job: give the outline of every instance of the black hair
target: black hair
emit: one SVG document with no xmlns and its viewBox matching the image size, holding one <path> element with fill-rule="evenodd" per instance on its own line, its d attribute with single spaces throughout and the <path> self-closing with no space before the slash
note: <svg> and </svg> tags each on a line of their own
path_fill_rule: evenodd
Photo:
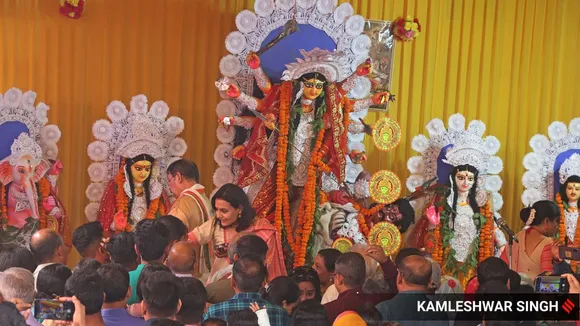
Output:
<svg viewBox="0 0 580 326">
<path fill-rule="evenodd" d="M 330 325 L 325 307 L 316 299 L 311 299 L 300 302 L 293 311 L 290 322 L 290 326 L 325 326 Z"/>
<path fill-rule="evenodd" d="M 179 300 L 181 296 L 181 280 L 171 273 L 165 272 L 154 272 L 143 279 L 143 281 L 139 286 L 143 296 L 143 300 L 148 311 L 154 316 L 158 318 L 169 318 L 173 316 L 177 313 L 178 309 Z"/>
<path fill-rule="evenodd" d="M 430 262 L 425 258 L 421 256 L 411 255 L 400 261 L 400 263 L 396 265 L 398 270 L 400 274 L 407 284 L 427 287 L 431 284 L 432 280 L 432 266 Z M 415 263 L 411 263 L 410 260 L 415 260 Z M 418 260 L 422 262 L 416 261 Z"/>
<path fill-rule="evenodd" d="M 131 176 L 131 168 L 136 162 L 143 161 L 147 161 L 151 163 L 151 169 L 153 169 L 153 165 L 155 160 L 151 155 L 145 154 L 140 154 L 130 159 L 126 159 L 125 168 L 126 175 L 129 176 L 127 180 L 129 184 L 131 193 L 131 198 L 128 203 L 128 212 L 132 211 L 133 198 L 135 198 L 135 188 L 133 180 Z M 148 208 L 151 202 L 150 185 L 151 176 L 153 171 L 151 171 L 148 177 L 144 180 L 143 184 L 144 192 L 147 206 Z M 122 189 L 117 191 L 123 191 Z"/>
<path fill-rule="evenodd" d="M 75 272 L 79 270 L 87 269 L 92 271 L 96 271 L 98 268 L 102 266 L 102 263 L 95 259 L 89 258 L 82 258 L 77 264 L 73 270 Z"/>
<path fill-rule="evenodd" d="M 364 305 L 358 308 L 355 312 L 365 321 L 367 326 L 381 326 L 382 324 L 382 318 L 379 312 L 375 306 L 369 303 L 365 303 Z"/>
<path fill-rule="evenodd" d="M 526 207 L 520 211 L 520 216 L 521 220 L 525 223 L 527 222 L 530 216 L 532 209 L 536 210 L 535 211 L 535 216 L 533 220 L 530 225 L 533 226 L 540 225 L 546 218 L 550 221 L 554 221 L 560 219 L 560 211 L 556 203 L 552 201 L 546 200 L 536 201 L 531 207 Z"/>
<path fill-rule="evenodd" d="M 110 303 L 119 302 L 125 300 L 130 286 L 130 279 L 128 271 L 121 264 L 113 263 L 109 263 L 98 268 L 97 272 L 101 277 L 103 281 L 105 296 L 105 302 Z"/>
<path fill-rule="evenodd" d="M 76 296 L 85 307 L 85 311 L 86 315 L 92 315 L 100 312 L 104 301 L 104 290 L 103 281 L 99 274 L 95 271 L 86 269 L 82 269 L 72 274 L 70 278 L 67 281 L 65 287 L 65 296 Z"/>
<path fill-rule="evenodd" d="M 496 280 L 506 285 L 508 281 L 509 277 L 509 268 L 507 264 L 501 259 L 496 257 L 488 257 L 477 266 L 477 275 L 479 284 L 484 284 L 492 280 Z"/>
<path fill-rule="evenodd" d="M 102 241 L 103 235 L 103 228 L 99 221 L 92 222 L 86 223 L 80 226 L 73 232 L 72 237 L 72 242 L 74 246 L 82 257 L 88 254 L 87 251 L 90 247 L 96 243 L 98 244 Z"/>
<path fill-rule="evenodd" d="M 450 186 L 453 190 L 453 200 L 452 209 L 456 210 L 458 198 L 457 183 L 456 185 L 455 177 L 458 172 L 468 171 L 474 174 L 474 182 L 468 194 L 468 203 L 472 209 L 474 213 L 479 213 L 480 209 L 477 204 L 476 197 L 476 193 L 478 185 L 478 181 L 479 171 L 474 166 L 467 164 L 453 167 L 451 174 L 451 179 L 452 183 Z M 452 214 L 452 221 L 455 222 L 455 214 Z"/>
<path fill-rule="evenodd" d="M 118 263 L 126 267 L 128 267 L 135 263 L 136 263 L 138 256 L 135 250 L 134 234 L 127 232 L 121 232 L 111 236 L 106 244 L 106 248 L 111 260 L 111 262 Z"/>
<path fill-rule="evenodd" d="M 26 248 L 20 246 L 14 245 L 2 245 L 0 248 L 0 272 L 12 267 L 19 267 L 28 270 L 32 273 L 36 270 L 37 265 L 31 252 Z"/>
<path fill-rule="evenodd" d="M 268 250 L 268 246 L 266 242 L 260 237 L 254 234 L 249 234 L 241 237 L 235 242 L 235 249 L 234 253 L 238 255 L 238 259 L 248 254 L 253 254 L 259 256 L 264 262 Z M 234 262 L 234 257 L 228 257 Z"/>
<path fill-rule="evenodd" d="M 484 283 L 480 283 L 477 290 L 476 289 L 476 294 L 507 294 L 510 292 L 506 284 L 498 280 L 493 279 L 488 281 Z"/>
<path fill-rule="evenodd" d="M 170 269 L 166 266 L 165 265 L 160 263 L 154 262 L 155 263 L 150 263 L 144 266 L 140 274 L 139 275 L 136 285 L 137 287 L 136 292 L 138 300 L 141 301 L 143 298 L 141 291 L 141 285 L 144 279 L 148 276 L 156 272 L 163 272 L 172 273 Z"/>
<path fill-rule="evenodd" d="M 402 248 L 397 254 L 395 258 L 395 265 L 398 266 L 406 257 L 415 255 L 419 256 L 423 256 L 423 254 L 420 250 L 416 248 L 409 247 L 407 248 Z"/>
<path fill-rule="evenodd" d="M 322 299 L 320 280 L 316 271 L 312 267 L 306 266 L 299 266 L 292 271 L 289 276 L 298 286 L 302 282 L 308 282 L 312 283 L 315 290 L 315 299 L 320 302 Z"/>
<path fill-rule="evenodd" d="M 359 253 L 353 252 L 347 252 L 339 257 L 336 261 L 335 266 L 335 273 L 343 276 L 344 280 L 344 284 L 349 287 L 362 287 L 365 281 L 366 277 L 366 265 L 363 257 Z"/>
<path fill-rule="evenodd" d="M 181 297 L 182 306 L 176 316 L 176 319 L 184 324 L 193 324 L 201 322 L 208 296 L 207 292 L 202 282 L 195 278 L 191 277 L 185 277 L 181 279 L 183 290 Z"/>
<path fill-rule="evenodd" d="M 64 244 L 62 237 L 57 232 L 53 230 L 49 230 L 46 234 L 46 236 L 41 238 L 36 241 L 30 241 L 30 247 L 31 251 L 37 263 L 40 264 L 49 262 L 54 255 L 58 248 Z"/>
<path fill-rule="evenodd" d="M 566 189 L 569 183 L 580 183 L 580 176 L 572 175 L 566 179 L 565 183 L 561 185 L 559 189 L 559 193 L 563 202 L 568 202 L 568 198 L 566 194 Z"/>
<path fill-rule="evenodd" d="M 509 276 L 510 292 L 515 293 L 517 293 L 519 290 L 521 286 L 521 276 L 515 271 L 510 269 L 509 272 Z"/>
<path fill-rule="evenodd" d="M 197 165 L 193 161 L 185 159 L 180 159 L 172 163 L 171 163 L 167 169 L 167 173 L 173 176 L 178 172 L 186 179 L 195 180 L 193 181 L 199 182 L 200 178 L 199 171 Z"/>
<path fill-rule="evenodd" d="M 134 234 L 134 240 L 140 255 L 144 261 L 150 262 L 161 259 L 165 253 L 169 242 L 169 230 L 164 224 L 154 219 L 144 219 L 137 223 Z"/>
<path fill-rule="evenodd" d="M 148 325 L 153 326 L 183 326 L 184 324 L 178 321 L 170 319 L 164 318 L 160 318 L 158 319 L 154 319 L 150 321 Z"/>
<path fill-rule="evenodd" d="M 184 223 L 178 218 L 172 215 L 166 215 L 158 217 L 157 220 L 162 223 L 168 228 L 169 232 L 169 243 L 173 243 L 173 242 L 182 240 L 188 233 L 188 230 Z"/>
<path fill-rule="evenodd" d="M 202 326 L 223 326 L 227 326 L 227 324 L 225 320 L 218 318 L 208 318 L 203 321 Z"/>
<path fill-rule="evenodd" d="M 236 288 L 241 292 L 246 292 L 255 293 L 259 292 L 262 287 L 263 282 L 267 279 L 267 270 L 259 256 L 249 254 L 237 260 L 233 265 L 232 273 Z"/>
<path fill-rule="evenodd" d="M 338 257 L 342 254 L 339 250 L 332 248 L 327 248 L 319 251 L 317 254 L 321 256 L 323 259 L 325 267 L 329 272 L 334 272 L 335 268 L 335 263 Z"/>
<path fill-rule="evenodd" d="M 300 296 L 300 290 L 297 284 L 290 278 L 286 276 L 279 276 L 272 280 L 265 289 L 262 290 L 262 298 L 267 301 L 278 306 L 282 306 L 283 301 L 286 301 L 287 304 L 291 304 L 297 302 Z"/>
<path fill-rule="evenodd" d="M 65 296 L 65 285 L 67 281 L 72 275 L 72 271 L 66 266 L 62 264 L 52 264 L 47 266 L 46 266 L 39 271 L 36 281 L 36 289 L 37 293 L 36 297 L 41 299 L 52 298 L 56 296 Z"/>
<path fill-rule="evenodd" d="M 244 190 L 237 185 L 229 183 L 222 186 L 214 195 L 210 201 L 215 212 L 217 209 L 215 203 L 217 199 L 223 200 L 227 202 L 236 209 L 242 207 L 242 210 L 238 219 L 237 223 L 236 231 L 241 232 L 249 228 L 257 214 L 251 205 L 249 200 Z M 214 223 L 219 224 L 220 220 L 216 218 Z"/>
<path fill-rule="evenodd" d="M 227 319 L 227 326 L 258 326 L 258 318 L 256 314 L 252 310 L 248 309 L 233 311 L 228 314 Z"/>
</svg>

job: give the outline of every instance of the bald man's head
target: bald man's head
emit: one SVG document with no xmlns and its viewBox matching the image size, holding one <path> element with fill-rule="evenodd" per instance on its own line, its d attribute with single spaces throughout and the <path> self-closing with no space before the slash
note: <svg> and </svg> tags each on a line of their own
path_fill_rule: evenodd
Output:
<svg viewBox="0 0 580 326">
<path fill-rule="evenodd" d="M 189 274 L 193 273 L 194 266 L 196 261 L 196 254 L 194 245 L 186 241 L 179 241 L 174 244 L 171 249 L 168 256 L 167 260 L 167 264 L 173 273 L 180 274 Z"/>
<path fill-rule="evenodd" d="M 431 282 L 432 267 L 430 262 L 425 258 L 421 256 L 412 255 L 405 258 L 401 261 L 397 267 L 399 271 L 400 277 L 407 285 L 412 286 L 418 286 L 427 288 Z"/>
<path fill-rule="evenodd" d="M 54 230 L 46 228 L 39 230 L 32 235 L 30 243 L 30 248 L 38 264 L 51 263 L 57 263 L 66 264 L 66 254 L 62 237 Z"/>
</svg>

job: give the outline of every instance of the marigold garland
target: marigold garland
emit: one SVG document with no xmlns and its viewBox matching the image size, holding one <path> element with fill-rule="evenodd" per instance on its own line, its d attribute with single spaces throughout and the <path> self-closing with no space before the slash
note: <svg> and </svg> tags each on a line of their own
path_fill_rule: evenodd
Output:
<svg viewBox="0 0 580 326">
<path fill-rule="evenodd" d="M 560 193 L 556 193 L 556 202 L 560 210 L 560 214 L 559 233 L 559 238 L 562 243 L 566 244 L 566 227 L 565 220 L 566 222 L 565 213 L 565 208 Z"/>
<path fill-rule="evenodd" d="M 386 206 L 383 204 L 378 205 L 370 209 L 365 208 L 360 206 L 359 203 L 351 199 L 349 199 L 354 208 L 359 212 L 357 216 L 357 220 L 359 225 L 359 229 L 362 234 L 367 238 L 368 238 L 370 231 L 368 227 L 366 222 L 366 218 L 375 215 Z"/>
<path fill-rule="evenodd" d="M 492 216 L 491 205 L 489 201 L 486 201 L 486 204 L 480 208 L 480 212 L 486 219 L 485 225 L 480 229 L 479 254 L 479 262 L 480 262 L 493 255 L 492 250 L 494 243 L 494 225 Z"/>
<path fill-rule="evenodd" d="M 7 225 L 8 222 L 7 217 L 7 210 L 6 191 L 5 187 L 1 182 L 0 185 L 0 224 L 3 229 L 5 229 Z"/>
<path fill-rule="evenodd" d="M 314 148 L 311 155 L 311 160 L 308 167 L 307 180 L 303 192 L 302 199 L 298 214 L 297 236 L 295 240 L 295 256 L 294 267 L 305 265 L 307 248 L 314 222 L 314 215 L 316 208 L 316 187 L 318 182 L 317 173 L 319 171 L 329 172 L 331 170 L 322 161 L 322 153 L 320 151 L 324 137 L 325 129 L 322 127 L 317 136 Z"/>
<path fill-rule="evenodd" d="M 40 196 L 40 205 L 38 205 L 39 210 L 40 228 L 46 228 L 47 226 L 47 216 L 50 212 L 45 209 L 43 204 L 44 200 L 50 196 L 50 188 L 51 186 L 49 181 L 45 178 L 41 178 L 41 179 L 38 183 L 38 189 Z"/>
<path fill-rule="evenodd" d="M 288 82 L 284 82 L 280 88 L 280 97 L 279 116 L 278 120 L 279 124 L 278 129 L 279 129 L 278 142 L 276 179 L 276 189 L 275 212 L 274 223 L 280 238 L 282 235 L 283 227 L 286 234 L 286 238 L 293 251 L 296 252 L 294 246 L 294 239 L 292 227 L 290 219 L 290 208 L 288 196 L 289 187 L 286 181 L 287 176 L 286 167 L 288 144 L 289 121 L 292 84 Z"/>
</svg>

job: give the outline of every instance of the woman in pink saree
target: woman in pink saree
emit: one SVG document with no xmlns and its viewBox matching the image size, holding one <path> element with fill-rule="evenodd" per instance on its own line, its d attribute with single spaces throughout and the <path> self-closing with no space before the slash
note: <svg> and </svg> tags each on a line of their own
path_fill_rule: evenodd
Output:
<svg viewBox="0 0 580 326">
<path fill-rule="evenodd" d="M 513 255 L 511 269 L 532 279 L 542 272 L 552 272 L 552 266 L 553 260 L 559 261 L 558 244 L 554 237 L 558 229 L 560 215 L 560 211 L 556 203 L 546 200 L 536 202 L 532 207 L 523 208 L 520 213 L 520 217 L 525 224 L 525 228 L 516 234 L 519 243 L 514 242 L 512 250 Z M 507 248 L 502 253 L 501 258 L 509 265 L 510 261 Z"/>
<path fill-rule="evenodd" d="M 268 245 L 268 251 L 265 262 L 268 272 L 268 281 L 277 277 L 286 275 L 286 269 L 284 264 L 282 248 L 278 231 L 266 218 L 258 218 L 243 189 L 234 184 L 225 184 L 216 192 L 211 201 L 216 216 L 190 232 L 188 236 L 188 241 L 197 245 L 203 245 L 212 242 L 215 258 L 213 262 L 210 274 L 210 280 L 214 273 L 227 267 L 229 263 L 227 256 L 227 250 L 230 242 L 239 232 L 251 232 L 262 238 Z"/>
</svg>

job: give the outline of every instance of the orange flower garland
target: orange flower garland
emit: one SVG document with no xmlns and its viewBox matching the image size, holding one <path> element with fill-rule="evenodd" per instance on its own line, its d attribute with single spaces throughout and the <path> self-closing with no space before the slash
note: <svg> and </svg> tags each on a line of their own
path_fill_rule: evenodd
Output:
<svg viewBox="0 0 580 326">
<path fill-rule="evenodd" d="M 0 221 L 1 227 L 5 229 L 7 225 L 7 207 L 6 194 L 5 187 L 1 182 L 0 185 Z"/>
<path fill-rule="evenodd" d="M 50 196 L 50 185 L 49 181 L 45 178 L 42 178 L 38 183 L 38 188 L 40 196 L 40 205 L 38 205 L 39 210 L 40 228 L 46 228 L 47 226 L 47 216 L 50 212 L 47 211 L 42 204 L 44 200 Z"/>
<path fill-rule="evenodd" d="M 378 205 L 370 209 L 365 208 L 360 206 L 357 202 L 351 199 L 350 201 L 353 206 L 358 212 L 357 219 L 361 233 L 367 238 L 370 232 L 366 222 L 366 217 L 372 216 L 378 213 L 386 205 L 382 204 Z"/>
<path fill-rule="evenodd" d="M 320 150 L 324 137 L 325 130 L 323 127 L 318 133 L 314 148 L 311 155 L 311 160 L 308 169 L 307 180 L 304 189 L 301 203 L 298 214 L 298 220 L 297 235 L 294 246 L 296 255 L 294 263 L 294 267 L 303 266 L 306 260 L 307 247 L 314 224 L 314 215 L 316 208 L 316 187 L 318 182 L 317 171 L 331 171 L 322 161 L 322 154 Z"/>
<path fill-rule="evenodd" d="M 436 227 L 433 235 L 435 243 L 435 248 L 432 254 L 432 258 L 438 263 L 442 266 L 443 266 L 443 251 L 440 231 L 441 229 L 441 224 L 439 223 Z"/>
<path fill-rule="evenodd" d="M 286 164 L 288 145 L 288 136 L 291 96 L 292 84 L 289 82 L 284 82 L 280 88 L 279 124 L 278 129 L 279 129 L 277 159 L 276 186 L 275 216 L 274 221 L 280 238 L 282 234 L 283 225 L 286 235 L 286 239 L 294 251 L 294 240 L 292 227 L 290 219 L 290 211 L 288 195 L 288 186 L 286 180 L 287 176 L 286 169 Z"/>
<path fill-rule="evenodd" d="M 559 238 L 562 243 L 566 244 L 566 227 L 565 220 L 566 222 L 565 213 L 565 208 L 560 193 L 557 193 L 556 198 L 556 202 L 560 210 L 560 214 L 559 233 Z"/>
<path fill-rule="evenodd" d="M 490 202 L 488 200 L 485 205 L 480 208 L 480 212 L 486 219 L 485 225 L 481 228 L 480 232 L 479 253 L 479 260 L 480 262 L 493 255 L 492 250 L 494 243 L 494 226 Z"/>
</svg>

